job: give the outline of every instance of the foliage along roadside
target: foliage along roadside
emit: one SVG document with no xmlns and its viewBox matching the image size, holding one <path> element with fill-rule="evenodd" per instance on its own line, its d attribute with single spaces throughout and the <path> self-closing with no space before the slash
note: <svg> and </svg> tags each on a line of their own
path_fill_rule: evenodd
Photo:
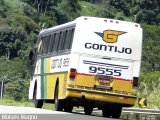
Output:
<svg viewBox="0 0 160 120">
<path fill-rule="evenodd" d="M 0 3 L 0 54 L 0 63 L 0 80 L 5 80 L 6 87 L 5 88 L 6 94 L 7 96 L 16 100 L 28 100 L 28 91 L 30 72 L 31 71 L 29 67 L 30 62 L 27 60 L 30 49 L 31 49 L 36 41 L 36 36 L 41 29 L 53 26 L 67 22 L 72 20 L 79 16 L 85 15 L 92 16 L 105 17 L 118 19 L 130 21 L 136 21 L 142 23 L 142 27 L 144 28 L 143 51 L 142 66 L 142 70 L 140 88 L 140 95 L 146 95 L 144 91 L 145 90 L 150 93 L 156 91 L 160 87 L 152 85 L 152 83 L 148 81 L 153 81 L 157 84 L 159 83 L 158 78 L 159 80 L 160 74 L 155 71 L 160 71 L 160 46 L 159 48 L 160 36 L 159 38 L 160 30 L 159 26 L 160 12 L 158 13 L 156 12 L 160 10 L 157 5 L 159 5 L 159 1 L 155 0 L 154 1 L 146 0 L 135 1 L 125 0 L 121 0 L 117 1 L 113 0 L 106 1 L 102 4 L 96 4 L 88 2 L 88 0 L 56 0 L 44 1 L 41 3 L 37 3 L 33 0 L 12 0 L 14 1 L 6 0 L 1 0 Z M 143 82 L 147 87 L 143 89 Z M 147 93 L 148 97 L 152 95 Z M 149 89 L 151 85 L 151 87 L 155 89 Z M 143 81 L 146 79 L 147 81 Z"/>
</svg>

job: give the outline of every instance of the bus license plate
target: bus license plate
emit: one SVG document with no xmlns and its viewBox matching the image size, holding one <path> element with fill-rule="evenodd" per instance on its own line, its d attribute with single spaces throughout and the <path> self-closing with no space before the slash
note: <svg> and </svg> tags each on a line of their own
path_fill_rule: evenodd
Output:
<svg viewBox="0 0 160 120">
<path fill-rule="evenodd" d="M 112 87 L 99 85 L 95 85 L 94 88 L 97 90 L 112 90 Z"/>
<path fill-rule="evenodd" d="M 110 82 L 110 80 L 103 79 L 99 79 L 99 83 L 104 84 L 109 84 Z"/>
</svg>

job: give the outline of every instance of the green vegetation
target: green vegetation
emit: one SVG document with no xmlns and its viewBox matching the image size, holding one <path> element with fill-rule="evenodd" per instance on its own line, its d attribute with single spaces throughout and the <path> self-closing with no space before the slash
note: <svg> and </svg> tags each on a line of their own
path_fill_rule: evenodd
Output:
<svg viewBox="0 0 160 120">
<path fill-rule="evenodd" d="M 21 102 L 13 100 L 14 99 L 2 99 L 4 100 L 0 100 L 0 105 L 4 105 L 13 106 L 20 106 L 33 107 L 34 106 L 33 102 L 29 101 L 21 101 Z"/>
<path fill-rule="evenodd" d="M 101 17 L 112 18 L 129 21 L 134 21 L 140 23 L 144 29 L 143 46 L 142 69 L 139 86 L 140 84 L 138 95 L 141 97 L 147 97 L 148 103 L 148 108 L 160 108 L 160 101 L 156 98 L 160 97 L 159 91 L 160 89 L 160 36 L 160 26 L 159 28 L 160 20 L 160 0 L 116 0 L 102 0 L 102 3 L 96 4 L 87 1 L 90 0 L 11 0 L 0 0 L 0 64 L 0 80 L 4 80 L 5 84 L 5 99 L 13 99 L 17 101 L 23 101 L 28 100 L 28 96 L 29 80 L 31 74 L 30 63 L 28 59 L 29 53 L 36 41 L 36 37 L 40 30 L 53 26 L 67 22 L 73 20 L 79 16 L 94 16 Z M 5 104 L 4 99 L 0 104 Z"/>
<path fill-rule="evenodd" d="M 87 2 L 83 1 L 81 3 L 80 1 L 81 10 L 81 14 L 79 15 L 84 16 L 96 16 L 94 17 L 99 16 L 98 14 L 100 13 L 101 9 L 99 6 L 99 5 Z"/>
<path fill-rule="evenodd" d="M 160 71 L 156 71 L 152 72 L 142 72 L 141 75 L 140 81 L 141 80 L 139 88 L 138 96 L 141 97 L 145 97 L 147 98 L 147 102 L 148 106 L 147 104 L 148 107 L 146 108 L 159 109 L 160 107 L 160 100 L 158 99 L 160 96 L 159 92 L 160 88 Z"/>
<path fill-rule="evenodd" d="M 18 102 L 20 101 L 16 101 L 12 99 L 2 99 L 4 100 L 0 100 L 0 105 L 6 105 L 11 106 L 15 106 L 28 107 L 34 107 L 34 105 L 32 101 L 22 101 Z M 47 109 L 54 110 L 54 104 L 50 104 L 46 103 L 48 104 L 44 103 L 43 108 L 43 109 Z"/>
</svg>

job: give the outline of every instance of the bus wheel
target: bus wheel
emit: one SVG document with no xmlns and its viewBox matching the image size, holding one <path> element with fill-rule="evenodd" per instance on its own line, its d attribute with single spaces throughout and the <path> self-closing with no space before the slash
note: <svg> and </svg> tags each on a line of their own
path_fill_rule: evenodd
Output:
<svg viewBox="0 0 160 120">
<path fill-rule="evenodd" d="M 93 107 L 91 106 L 84 106 L 84 111 L 85 115 L 91 115 L 93 110 Z"/>
<path fill-rule="evenodd" d="M 37 91 L 37 86 L 35 86 L 33 99 L 34 100 L 35 108 L 42 108 L 43 104 L 43 100 L 40 100 L 36 99 Z"/>
<path fill-rule="evenodd" d="M 69 104 L 66 104 L 64 108 L 64 111 L 67 112 L 72 112 L 73 108 L 73 105 Z"/>
<path fill-rule="evenodd" d="M 55 103 L 55 110 L 58 111 L 63 111 L 63 110 L 64 106 L 63 108 L 64 104 L 64 101 L 59 99 L 58 98 L 58 88 L 59 90 L 58 83 L 56 86 L 54 99 Z"/>
<path fill-rule="evenodd" d="M 102 114 L 104 118 L 105 117 L 110 118 L 111 116 L 111 110 L 109 108 L 108 109 L 106 105 L 102 110 Z"/>
<path fill-rule="evenodd" d="M 112 112 L 112 118 L 120 118 L 121 114 L 122 108 L 121 106 L 118 106 L 114 108 Z"/>
<path fill-rule="evenodd" d="M 35 108 L 42 108 L 43 104 L 43 100 L 35 100 Z"/>
</svg>

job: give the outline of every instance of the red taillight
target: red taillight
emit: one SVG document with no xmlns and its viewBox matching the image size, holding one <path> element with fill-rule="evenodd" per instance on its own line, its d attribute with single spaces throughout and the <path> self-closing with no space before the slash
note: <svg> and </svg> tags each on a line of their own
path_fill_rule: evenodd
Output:
<svg viewBox="0 0 160 120">
<path fill-rule="evenodd" d="M 70 78 L 73 79 L 76 77 L 77 71 L 76 69 L 72 68 L 70 70 Z"/>
<path fill-rule="evenodd" d="M 138 87 L 138 77 L 133 77 L 133 87 Z"/>
</svg>

